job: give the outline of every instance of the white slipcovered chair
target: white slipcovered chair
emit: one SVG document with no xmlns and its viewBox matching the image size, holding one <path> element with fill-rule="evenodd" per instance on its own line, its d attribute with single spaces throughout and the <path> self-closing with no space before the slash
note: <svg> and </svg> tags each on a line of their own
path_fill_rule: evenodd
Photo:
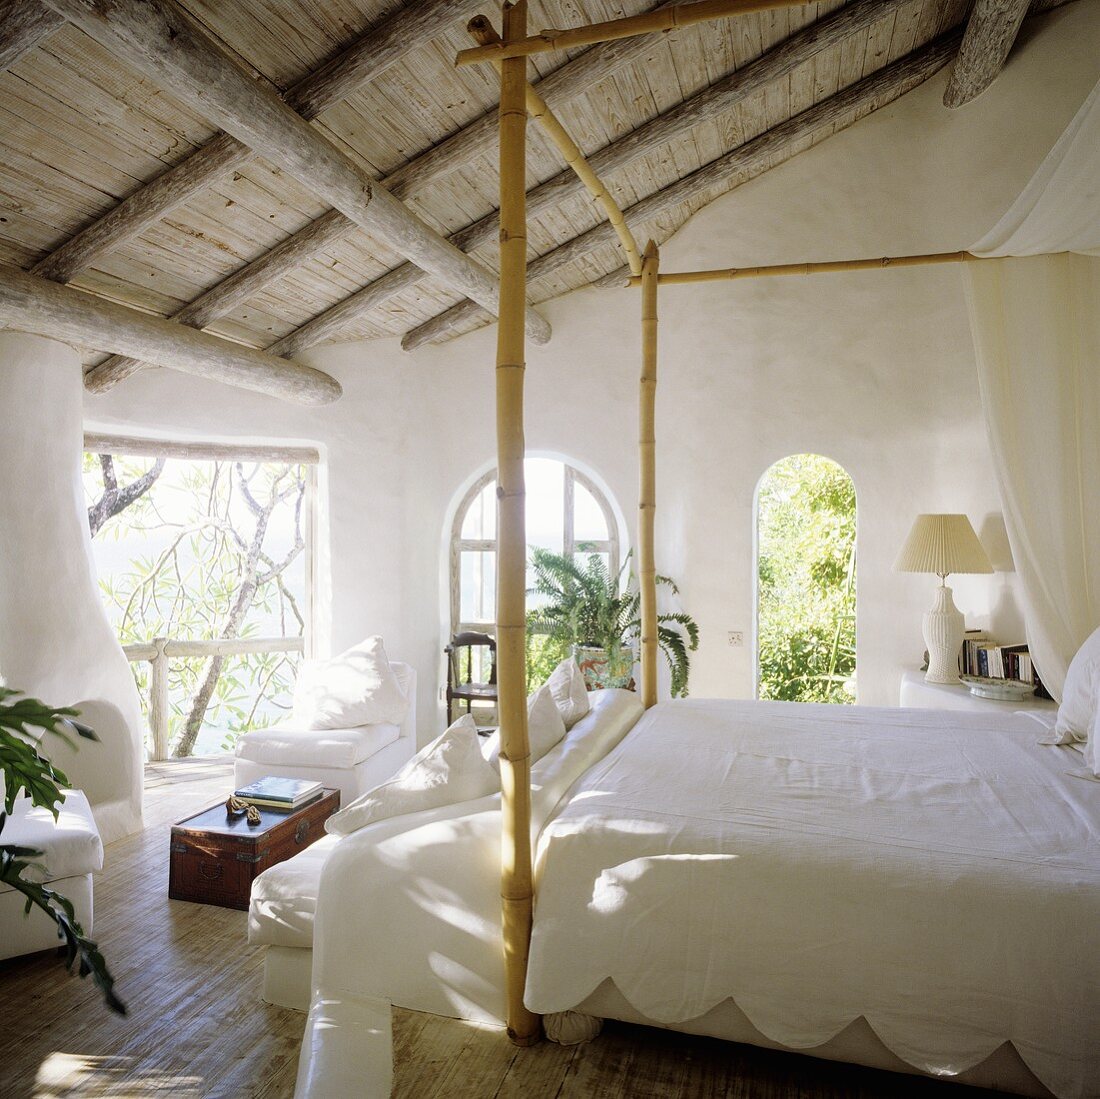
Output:
<svg viewBox="0 0 1100 1099">
<path fill-rule="evenodd" d="M 385 723 L 319 730 L 291 721 L 272 728 L 252 731 L 241 736 L 235 746 L 234 783 L 237 788 L 269 775 L 320 781 L 327 787 L 341 790 L 341 804 L 345 804 L 390 778 L 416 751 L 416 671 L 406 663 L 390 662 L 391 667 L 408 701 L 408 711 L 400 725 Z"/>
<path fill-rule="evenodd" d="M 80 791 L 68 790 L 56 821 L 48 808 L 33 806 L 29 797 L 18 797 L 0 835 L 4 843 L 40 850 L 43 856 L 32 861 L 44 867 L 44 871 L 33 874 L 35 879 L 64 895 L 73 903 L 75 915 L 86 935 L 91 935 L 93 918 L 93 874 L 103 866 L 103 845 L 86 796 Z M 0 960 L 60 946 L 56 923 L 37 907 L 25 914 L 26 896 L 9 886 L 0 883 Z"/>
</svg>

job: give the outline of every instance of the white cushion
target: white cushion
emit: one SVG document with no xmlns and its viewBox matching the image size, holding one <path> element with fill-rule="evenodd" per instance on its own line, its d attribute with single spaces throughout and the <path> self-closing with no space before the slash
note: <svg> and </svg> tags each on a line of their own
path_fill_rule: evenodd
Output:
<svg viewBox="0 0 1100 1099">
<path fill-rule="evenodd" d="M 567 730 L 588 713 L 590 708 L 587 688 L 579 666 L 574 658 L 569 657 L 558 665 L 547 681 L 548 686 Z"/>
<path fill-rule="evenodd" d="M 1073 658 L 1067 671 L 1062 697 L 1054 732 L 1060 742 L 1066 743 L 1072 740 L 1085 741 L 1096 712 L 1097 685 L 1100 680 L 1100 629 L 1096 629 L 1086 640 Z"/>
<path fill-rule="evenodd" d="M 329 818 L 324 826 L 331 833 L 346 835 L 381 820 L 396 816 L 479 798 L 499 788 L 499 777 L 482 756 L 476 724 L 470 714 L 465 714 L 409 762 L 389 781 L 368 792 Z"/>
<path fill-rule="evenodd" d="M 235 750 L 236 757 L 259 764 L 319 768 L 349 769 L 368 759 L 399 738 L 402 730 L 395 724 L 376 724 L 319 730 L 290 723 L 249 732 L 238 739 Z"/>
<path fill-rule="evenodd" d="M 56 823 L 50 809 L 33 806 L 30 798 L 24 795 L 17 797 L 11 814 L 6 820 L 2 835 L 2 843 L 28 847 L 43 852 L 42 856 L 29 860 L 45 867 L 44 872 L 33 865 L 27 876 L 36 881 L 50 881 L 87 874 L 100 870 L 103 864 L 103 845 L 85 794 L 81 791 L 67 790 Z M 0 892 L 11 888 L 0 884 Z"/>
<path fill-rule="evenodd" d="M 563 739 L 566 733 L 566 726 L 552 695 L 548 684 L 544 684 L 528 697 L 528 736 L 530 759 L 532 765 L 544 756 Z M 500 735 L 498 731 L 485 741 L 482 747 L 482 753 L 487 762 L 499 773 Z"/>
<path fill-rule="evenodd" d="M 322 869 L 329 855 L 340 838 L 336 835 L 326 835 L 290 859 L 276 864 L 258 876 L 252 884 L 248 923 L 248 938 L 250 943 L 311 949 L 313 945 L 313 928 Z"/>
<path fill-rule="evenodd" d="M 330 660 L 304 660 L 299 672 L 294 694 L 294 717 L 296 723 L 315 729 L 340 729 L 369 724 L 399 724 L 404 720 L 408 707 L 408 701 L 388 660 L 381 637 L 373 636 Z"/>
</svg>

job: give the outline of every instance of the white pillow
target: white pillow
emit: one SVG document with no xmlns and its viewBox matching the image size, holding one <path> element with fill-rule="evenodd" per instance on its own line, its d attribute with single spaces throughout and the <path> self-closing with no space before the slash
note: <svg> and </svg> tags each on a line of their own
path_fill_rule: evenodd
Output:
<svg viewBox="0 0 1100 1099">
<path fill-rule="evenodd" d="M 1097 684 L 1100 679 L 1100 629 L 1096 629 L 1086 640 L 1073 658 L 1068 668 L 1054 732 L 1060 743 L 1086 740 L 1096 711 Z"/>
<path fill-rule="evenodd" d="M 574 658 L 569 657 L 558 665 L 547 681 L 548 686 L 567 730 L 588 713 L 590 706 L 587 689 L 581 669 Z"/>
<path fill-rule="evenodd" d="M 537 762 L 562 740 L 566 731 L 565 724 L 547 684 L 544 684 L 528 697 L 528 735 L 531 764 Z M 499 731 L 489 738 L 482 748 L 483 755 L 495 771 L 499 773 L 500 736 Z"/>
<path fill-rule="evenodd" d="M 1094 713 L 1088 730 L 1087 741 L 1084 747 L 1084 756 L 1086 765 L 1093 775 L 1100 779 L 1100 673 L 1094 676 Z"/>
<path fill-rule="evenodd" d="M 482 756 L 476 724 L 467 713 L 453 723 L 443 734 L 424 748 L 387 782 L 362 795 L 330 817 L 324 825 L 327 832 L 345 836 L 375 822 L 397 816 L 483 797 L 499 789 L 499 776 Z"/>
<path fill-rule="evenodd" d="M 381 637 L 372 636 L 338 656 L 328 660 L 303 661 L 299 672 L 294 694 L 294 719 L 313 730 L 338 729 L 373 724 L 400 724 L 407 714 L 408 701 L 390 665 Z"/>
</svg>

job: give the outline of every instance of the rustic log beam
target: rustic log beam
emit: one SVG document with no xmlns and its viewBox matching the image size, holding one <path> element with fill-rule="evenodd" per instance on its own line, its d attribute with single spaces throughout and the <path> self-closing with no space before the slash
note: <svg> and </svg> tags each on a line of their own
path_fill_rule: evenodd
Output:
<svg viewBox="0 0 1100 1099">
<path fill-rule="evenodd" d="M 816 56 L 895 11 L 909 0 L 859 0 L 805 28 L 742 69 L 731 74 L 587 158 L 592 170 L 602 175 L 622 169 L 693 126 L 722 116 L 738 103 Z M 313 319 L 270 349 L 277 354 L 291 354 L 329 339 L 394 296 L 414 287 L 424 276 L 415 266 L 405 263 Z M 645 38 L 632 38 L 595 47 L 532 86 L 541 99 L 561 103 L 589 89 L 615 69 L 642 55 Z M 491 112 L 383 181 L 402 196 L 415 180 L 427 183 L 488 150 L 496 135 L 496 112 Z M 532 189 L 527 196 L 528 218 L 535 218 L 582 189 L 582 182 L 569 169 Z M 473 251 L 494 241 L 498 224 L 496 210 L 452 236 L 450 241 L 465 251 Z M 439 159 L 436 151 L 450 147 L 450 159 Z"/>
<path fill-rule="evenodd" d="M 341 396 L 340 384 L 321 371 L 182 326 L 9 267 L 0 267 L 0 325 L 77 344 L 129 355 L 192 374 L 304 404 L 325 404 Z"/>
<path fill-rule="evenodd" d="M 5 71 L 63 25 L 65 20 L 37 0 L 5 0 L 0 6 L 0 72 Z"/>
<path fill-rule="evenodd" d="M 220 134 L 194 153 L 140 189 L 39 262 L 31 272 L 56 281 L 65 281 L 138 235 L 172 211 L 253 159 L 253 151 L 227 134 Z M 380 76 L 420 40 L 432 38 L 479 6 L 474 0 L 422 0 L 399 10 L 319 69 L 296 84 L 285 95 L 286 102 L 309 121 Z M 49 15 L 60 24 L 62 17 L 49 10 Z"/>
<path fill-rule="evenodd" d="M 507 58 L 567 49 L 629 37 L 668 32 L 681 27 L 743 14 L 785 7 L 802 6 L 812 0 L 701 0 L 678 8 L 617 19 L 566 30 L 546 29 L 538 34 L 507 45 L 499 43 L 475 47 L 460 51 L 456 58 L 456 66 L 462 66 L 486 61 L 497 62 Z"/>
<path fill-rule="evenodd" d="M 852 124 L 851 113 L 879 109 L 928 79 L 954 56 L 961 34 L 953 31 L 720 157 L 682 179 L 636 203 L 625 212 L 635 225 L 645 224 L 674 211 L 679 205 L 726 183 L 732 177 L 751 178 L 800 151 L 804 139 Z M 613 230 L 605 222 L 530 262 L 528 270 L 529 283 L 548 276 L 614 240 Z M 482 313 L 463 302 L 407 332 L 401 346 L 410 351 L 425 343 L 445 339 Z"/>
<path fill-rule="evenodd" d="M 949 108 L 957 108 L 975 98 L 990 86 L 1002 69 L 1030 6 L 1030 0 L 975 0 L 953 70 L 944 93 L 943 102 Z"/>
<path fill-rule="evenodd" d="M 421 268 L 496 314 L 499 287 L 489 271 L 446 240 L 387 191 L 300 116 L 271 89 L 261 86 L 233 63 L 169 0 L 112 0 L 108 12 L 95 0 L 49 0 L 50 6 L 97 41 L 120 56 L 264 158 L 308 186 L 326 202 Z M 551 334 L 548 322 L 531 307 L 526 308 L 526 325 L 533 340 L 545 343 Z"/>
<path fill-rule="evenodd" d="M 401 199 L 488 153 L 497 142 L 497 112 L 494 108 L 384 178 L 381 184 Z M 424 274 L 412 264 L 404 264 L 315 318 L 268 350 L 278 354 L 290 354 L 328 339 L 359 318 L 422 279 Z M 647 45 L 642 38 L 620 40 L 595 47 L 552 72 L 536 85 L 539 94 L 561 104 L 582 94 L 620 68 L 640 57 Z M 222 295 L 237 277 L 249 280 L 253 294 L 287 274 L 280 263 L 268 263 L 266 254 L 203 295 L 205 325 L 231 311 L 242 299 L 236 294 L 226 293 L 223 306 Z M 86 375 L 86 383 L 97 392 L 105 392 L 142 367 L 131 360 L 112 359 L 100 364 Z M 277 247 L 305 261 L 325 246 L 310 224 Z M 147 187 L 149 216 L 153 222 L 159 217 L 157 190 L 172 192 L 171 171 Z M 204 150 L 179 166 L 179 171 L 192 178 L 198 191 L 202 188 Z M 128 215 L 120 206 L 103 220 L 111 248 L 122 242 L 106 222 L 114 218 L 124 229 Z M 212 148 L 211 159 L 216 162 L 229 143 L 240 144 L 223 135 L 204 148 Z M 358 226 L 338 212 L 332 212 L 349 232 Z M 183 168 L 198 158 L 194 171 Z M 227 170 L 224 164 L 214 166 L 215 173 Z M 310 242 L 318 244 L 313 254 L 309 250 Z M 681 1 L 667 0 L 662 8 Z M 133 198 L 135 203 L 141 202 L 139 191 Z M 254 273 L 261 273 L 263 278 L 252 279 Z"/>
<path fill-rule="evenodd" d="M 300 232 L 286 239 L 257 260 L 234 273 L 200 297 L 175 313 L 170 320 L 200 329 L 228 313 L 264 288 L 292 271 L 319 251 L 357 229 L 356 224 L 334 209 L 313 222 Z M 89 370 L 84 379 L 86 387 L 92 392 L 103 392 L 145 367 L 139 360 L 122 356 L 113 356 Z"/>
</svg>

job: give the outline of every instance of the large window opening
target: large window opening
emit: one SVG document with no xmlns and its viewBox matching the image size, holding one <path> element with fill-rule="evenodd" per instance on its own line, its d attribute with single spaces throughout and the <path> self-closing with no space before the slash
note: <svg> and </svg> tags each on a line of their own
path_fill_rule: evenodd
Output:
<svg viewBox="0 0 1100 1099">
<path fill-rule="evenodd" d="M 286 716 L 310 624 L 313 458 L 310 451 L 267 458 L 254 452 L 204 459 L 201 448 L 175 447 L 184 456 L 87 452 L 84 461 L 84 483 L 94 555 L 104 605 L 133 668 L 149 730 L 147 749 L 151 758 L 201 756 L 231 751 L 240 733 L 273 724 Z"/>
<path fill-rule="evenodd" d="M 757 488 L 757 694 L 759 698 L 811 702 L 852 703 L 856 697 L 856 498 L 853 481 L 840 465 L 817 454 L 797 454 L 778 461 L 766 471 Z"/>
<path fill-rule="evenodd" d="M 622 563 L 619 529 L 610 502 L 592 480 L 570 464 L 550 458 L 527 458 L 525 462 L 527 543 L 529 548 L 537 546 L 581 559 L 595 553 L 604 561 L 613 576 L 617 576 Z M 458 507 L 452 530 L 450 564 L 450 618 L 452 635 L 469 631 L 493 635 L 495 628 L 496 562 L 497 545 L 496 470 L 490 470 L 475 482 Z M 562 647 L 535 631 L 528 636 L 527 670 L 529 686 L 544 681 L 565 653 Z M 479 665 L 472 670 L 475 679 L 489 673 Z M 528 609 L 537 607 L 537 598 L 528 596 Z M 488 654 L 474 650 L 475 660 L 485 660 Z M 528 568 L 528 587 L 532 579 Z"/>
</svg>

